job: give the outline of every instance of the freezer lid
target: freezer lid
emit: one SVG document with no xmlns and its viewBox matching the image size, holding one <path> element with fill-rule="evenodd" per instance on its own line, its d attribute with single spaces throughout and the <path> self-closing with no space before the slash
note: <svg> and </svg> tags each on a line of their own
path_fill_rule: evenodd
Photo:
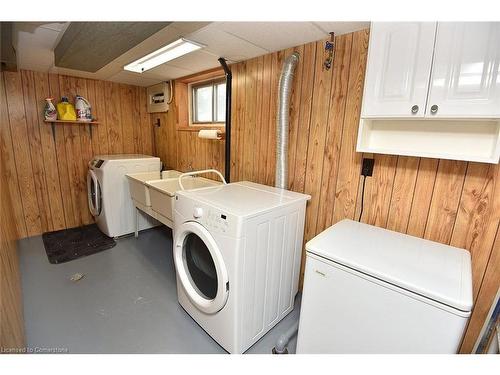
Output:
<svg viewBox="0 0 500 375">
<path fill-rule="evenodd" d="M 472 277 L 470 253 L 466 250 L 445 245 L 350 220 L 343 220 L 321 233 L 306 244 L 306 251 L 359 271 L 384 281 L 460 310 L 470 312 L 473 304 L 472 293 Z"/>
</svg>

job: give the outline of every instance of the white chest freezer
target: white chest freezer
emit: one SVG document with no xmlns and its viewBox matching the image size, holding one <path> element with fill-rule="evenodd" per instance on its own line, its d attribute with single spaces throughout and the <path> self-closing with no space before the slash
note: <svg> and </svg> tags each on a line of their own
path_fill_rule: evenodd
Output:
<svg viewBox="0 0 500 375">
<path fill-rule="evenodd" d="M 344 220 L 327 229 L 306 244 L 307 251 L 304 284 L 297 345 L 297 353 L 457 353 L 472 307 L 472 288 L 471 259 L 468 251 L 348 220 Z"/>
</svg>

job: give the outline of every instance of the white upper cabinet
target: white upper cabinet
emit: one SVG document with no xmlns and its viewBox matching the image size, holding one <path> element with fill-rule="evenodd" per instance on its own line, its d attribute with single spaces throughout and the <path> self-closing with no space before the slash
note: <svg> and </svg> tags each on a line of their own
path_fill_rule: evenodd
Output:
<svg viewBox="0 0 500 375">
<path fill-rule="evenodd" d="M 428 91 L 436 29 L 436 22 L 407 22 L 403 23 L 385 22 L 372 23 L 370 34 L 369 51 L 363 102 L 362 116 L 366 118 L 381 117 L 424 117 L 425 109 Z"/>
<path fill-rule="evenodd" d="M 374 23 L 371 27 L 363 101 L 358 134 L 357 152 L 362 152 L 427 157 L 493 163 L 500 162 L 500 22 Z"/>
<path fill-rule="evenodd" d="M 439 22 L 437 30 L 434 57 L 429 95 L 426 113 L 428 117 L 453 118 L 459 117 L 472 118 L 500 118 L 500 22 Z"/>
</svg>

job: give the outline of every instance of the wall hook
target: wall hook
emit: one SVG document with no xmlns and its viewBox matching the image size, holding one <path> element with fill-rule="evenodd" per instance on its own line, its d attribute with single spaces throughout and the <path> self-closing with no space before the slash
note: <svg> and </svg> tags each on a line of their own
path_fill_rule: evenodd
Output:
<svg viewBox="0 0 500 375">
<path fill-rule="evenodd" d="M 329 70 L 331 69 L 333 63 L 334 55 L 335 42 L 334 37 L 335 39 L 335 34 L 334 32 L 330 32 L 330 41 L 326 41 L 325 44 L 325 52 L 329 54 L 328 55 L 324 62 L 323 67 L 324 69 Z"/>
</svg>

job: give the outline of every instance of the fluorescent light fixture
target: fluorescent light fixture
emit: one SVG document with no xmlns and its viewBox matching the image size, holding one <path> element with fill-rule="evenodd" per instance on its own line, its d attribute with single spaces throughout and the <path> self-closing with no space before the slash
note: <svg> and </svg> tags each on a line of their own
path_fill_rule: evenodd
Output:
<svg viewBox="0 0 500 375">
<path fill-rule="evenodd" d="M 144 72 L 164 63 L 189 53 L 205 47 L 204 45 L 182 38 L 181 38 L 137 60 L 125 66 L 124 65 L 124 70 L 140 73 Z"/>
</svg>

